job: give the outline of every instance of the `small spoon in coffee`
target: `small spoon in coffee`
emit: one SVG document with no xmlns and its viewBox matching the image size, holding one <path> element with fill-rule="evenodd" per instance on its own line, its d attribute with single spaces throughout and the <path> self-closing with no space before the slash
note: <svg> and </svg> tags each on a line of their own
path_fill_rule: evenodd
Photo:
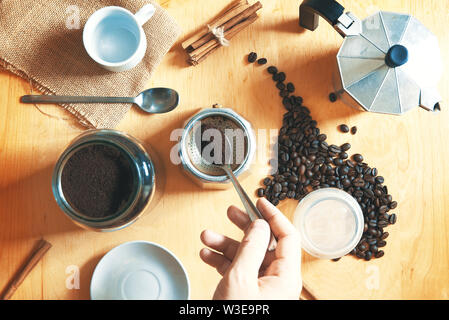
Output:
<svg viewBox="0 0 449 320">
<path fill-rule="evenodd" d="M 135 97 L 118 97 L 96 96 L 67 96 L 45 95 L 25 95 L 21 97 L 21 102 L 26 103 L 131 103 L 136 105 L 144 111 L 148 113 L 163 113 L 170 112 L 178 106 L 179 102 L 179 95 L 175 90 L 168 88 L 152 88 L 144 91 Z"/>
<path fill-rule="evenodd" d="M 213 165 L 223 170 L 231 181 L 240 198 L 251 221 L 258 219 L 265 219 L 261 213 L 250 199 L 245 191 L 238 181 L 234 174 L 230 164 L 230 153 L 233 149 L 231 143 L 229 139 L 226 135 L 222 134 L 225 140 L 224 150 L 223 151 L 222 164 L 213 163 Z M 268 248 L 268 251 L 272 251 L 276 248 L 277 244 L 276 238 L 271 231 L 271 236 Z"/>
</svg>

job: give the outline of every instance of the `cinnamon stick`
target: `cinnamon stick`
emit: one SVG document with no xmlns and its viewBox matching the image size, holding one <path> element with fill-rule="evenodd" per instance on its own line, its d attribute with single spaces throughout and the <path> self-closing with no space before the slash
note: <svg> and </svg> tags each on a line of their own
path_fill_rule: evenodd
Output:
<svg viewBox="0 0 449 320">
<path fill-rule="evenodd" d="M 217 40 L 213 41 L 209 41 L 211 42 L 204 46 L 205 50 L 201 47 L 201 49 L 194 51 L 190 54 L 190 58 L 189 61 L 192 65 L 196 65 L 208 57 L 214 51 L 221 47 L 221 46 Z M 225 34 L 226 39 L 230 40 L 238 33 L 249 25 L 256 21 L 258 17 L 257 13 L 255 13 L 249 17 L 238 24 L 231 29 L 228 30 Z"/>
<path fill-rule="evenodd" d="M 211 28 L 218 27 L 222 25 L 231 19 L 239 13 L 249 7 L 248 0 L 236 0 L 231 3 L 228 7 L 213 20 L 208 24 Z M 182 43 L 182 48 L 187 49 L 190 45 L 209 33 L 209 28 L 205 24 L 201 29 L 188 39 Z"/>
<path fill-rule="evenodd" d="M 10 299 L 17 289 L 22 283 L 28 275 L 51 247 L 52 245 L 44 239 L 41 239 L 32 253 L 27 259 L 22 267 L 18 273 L 14 277 L 8 285 L 0 298 L 0 300 L 6 300 Z"/>
<path fill-rule="evenodd" d="M 224 30 L 225 31 L 231 28 L 235 25 L 240 21 L 246 19 L 257 11 L 262 8 L 262 5 L 259 1 L 254 4 L 241 12 L 231 19 L 222 25 L 221 26 Z M 186 50 L 188 51 L 192 51 L 198 48 L 208 42 L 216 38 L 215 37 L 212 33 L 208 33 L 207 35 L 194 42 L 188 46 Z"/>
</svg>

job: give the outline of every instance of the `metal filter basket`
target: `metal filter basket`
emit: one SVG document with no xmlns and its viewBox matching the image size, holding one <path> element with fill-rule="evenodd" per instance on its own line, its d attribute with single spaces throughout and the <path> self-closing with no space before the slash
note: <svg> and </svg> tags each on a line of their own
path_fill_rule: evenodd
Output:
<svg viewBox="0 0 449 320">
<path fill-rule="evenodd" d="M 219 189 L 230 187 L 230 181 L 222 169 L 213 164 L 209 151 L 213 150 L 221 153 L 223 144 L 218 143 L 214 144 L 217 137 L 214 133 L 221 132 L 228 137 L 231 143 L 232 153 L 228 153 L 231 159 L 225 159 L 226 163 L 230 164 L 235 176 L 242 178 L 246 175 L 251 164 L 254 156 L 256 146 L 254 133 L 250 123 L 232 110 L 227 108 L 214 108 L 203 109 L 198 113 L 186 121 L 179 146 L 179 153 L 182 165 L 186 173 L 192 178 L 194 182 L 204 188 Z M 215 130 L 207 130 L 203 132 L 202 126 Z M 203 147 L 204 142 L 208 146 Z"/>
</svg>

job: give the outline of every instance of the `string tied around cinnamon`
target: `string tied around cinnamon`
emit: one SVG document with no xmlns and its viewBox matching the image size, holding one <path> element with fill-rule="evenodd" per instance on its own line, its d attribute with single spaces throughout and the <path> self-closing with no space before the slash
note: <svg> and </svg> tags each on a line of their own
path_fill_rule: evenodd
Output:
<svg viewBox="0 0 449 320">
<path fill-rule="evenodd" d="M 211 33 L 212 33 L 222 46 L 228 46 L 230 45 L 230 41 L 229 40 L 225 38 L 224 29 L 223 27 L 212 27 L 209 25 L 207 25 L 208 28 Z"/>
</svg>

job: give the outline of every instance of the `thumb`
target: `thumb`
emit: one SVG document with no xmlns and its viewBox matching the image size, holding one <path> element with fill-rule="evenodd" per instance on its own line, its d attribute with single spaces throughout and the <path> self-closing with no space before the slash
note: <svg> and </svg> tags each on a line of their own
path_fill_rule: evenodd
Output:
<svg viewBox="0 0 449 320">
<path fill-rule="evenodd" d="M 245 274 L 257 277 L 262 263 L 265 257 L 270 237 L 270 229 L 268 223 L 262 219 L 255 219 L 246 230 L 241 243 L 230 267 L 231 270 L 242 272 Z"/>
</svg>

